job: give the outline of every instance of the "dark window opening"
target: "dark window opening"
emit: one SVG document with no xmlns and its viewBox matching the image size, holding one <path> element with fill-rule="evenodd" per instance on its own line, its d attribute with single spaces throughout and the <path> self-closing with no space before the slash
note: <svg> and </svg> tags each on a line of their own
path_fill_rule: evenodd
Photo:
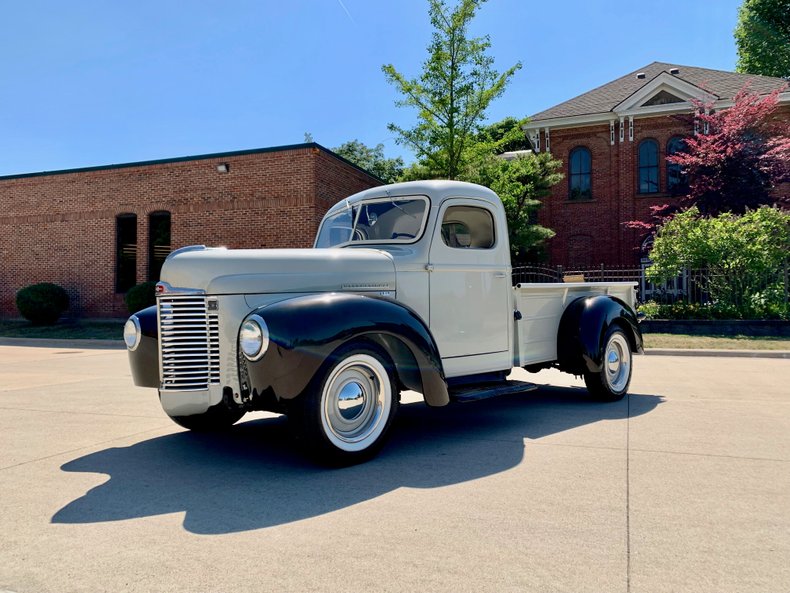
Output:
<svg viewBox="0 0 790 593">
<path fill-rule="evenodd" d="M 121 214 L 116 217 L 116 292 L 122 293 L 127 291 L 136 284 L 137 244 L 137 216 L 133 214 Z"/>
<path fill-rule="evenodd" d="M 644 106 L 656 106 L 677 103 L 684 103 L 683 99 L 680 98 L 666 91 L 662 90 L 642 105 Z"/>
<path fill-rule="evenodd" d="M 639 146 L 638 155 L 638 190 L 640 194 L 658 193 L 659 189 L 659 175 L 658 144 L 655 140 L 649 139 L 641 142 Z"/>
<path fill-rule="evenodd" d="M 592 198 L 591 189 L 591 153 L 587 148 L 581 147 L 577 147 L 570 152 L 569 161 L 569 200 L 588 200 Z"/>
<path fill-rule="evenodd" d="M 164 211 L 151 213 L 149 217 L 149 244 L 148 252 L 149 256 L 148 275 L 148 279 L 152 281 L 158 281 L 160 278 L 161 270 L 164 262 L 171 250 L 171 213 Z"/>
<path fill-rule="evenodd" d="M 681 166 L 678 164 L 667 162 L 667 190 L 673 195 L 685 195 L 688 191 L 688 184 L 687 177 L 683 172 Z M 666 153 L 669 156 L 685 151 L 686 147 L 685 141 L 680 137 L 673 137 L 668 141 Z"/>
</svg>

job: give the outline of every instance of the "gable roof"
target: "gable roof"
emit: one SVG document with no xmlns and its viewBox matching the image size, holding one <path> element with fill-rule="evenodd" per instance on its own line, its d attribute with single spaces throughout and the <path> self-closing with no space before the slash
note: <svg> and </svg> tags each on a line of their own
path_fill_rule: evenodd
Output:
<svg viewBox="0 0 790 593">
<path fill-rule="evenodd" d="M 752 92 L 766 94 L 787 84 L 784 79 L 657 62 L 653 63 L 576 97 L 533 115 L 530 120 L 534 122 L 559 118 L 574 117 L 611 112 L 618 106 L 662 74 L 678 81 L 679 86 L 687 87 L 691 85 L 720 99 L 730 99 L 748 83 Z M 678 69 L 678 74 L 671 74 L 670 69 Z M 636 78 L 639 73 L 644 73 L 644 78 Z"/>
</svg>

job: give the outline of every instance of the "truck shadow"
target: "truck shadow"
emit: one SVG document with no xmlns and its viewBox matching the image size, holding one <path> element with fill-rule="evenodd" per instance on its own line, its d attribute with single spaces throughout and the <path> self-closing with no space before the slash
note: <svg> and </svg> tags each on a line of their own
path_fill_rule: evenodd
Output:
<svg viewBox="0 0 790 593">
<path fill-rule="evenodd" d="M 584 389 L 575 388 L 543 387 L 531 393 L 475 403 L 457 404 L 434 410 L 421 403 L 402 405 L 388 444 L 379 456 L 366 464 L 340 469 L 316 467 L 299 455 L 288 435 L 285 418 L 274 418 L 243 422 L 227 433 L 211 435 L 181 432 L 144 441 L 128 447 L 106 449 L 68 462 L 60 468 L 67 471 L 109 474 L 111 478 L 55 513 L 52 523 L 75 524 L 123 520 L 185 511 L 184 528 L 196 534 L 223 534 L 274 526 L 325 514 L 374 498 L 398 488 L 436 488 L 489 476 L 515 467 L 524 459 L 524 442 L 605 420 L 616 420 L 648 413 L 664 400 L 658 395 L 633 394 L 619 403 L 593 403 Z"/>
</svg>

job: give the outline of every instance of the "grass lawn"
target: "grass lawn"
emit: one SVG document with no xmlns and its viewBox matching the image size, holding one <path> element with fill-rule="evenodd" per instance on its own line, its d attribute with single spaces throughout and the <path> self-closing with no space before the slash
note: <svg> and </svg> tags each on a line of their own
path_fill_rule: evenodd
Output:
<svg viewBox="0 0 790 593">
<path fill-rule="evenodd" d="M 733 336 L 702 336 L 678 334 L 647 333 L 643 334 L 645 348 L 711 349 L 724 350 L 790 350 L 790 338 L 782 337 L 759 337 L 739 335 Z"/>
<path fill-rule="evenodd" d="M 82 320 L 74 323 L 62 322 L 54 326 L 33 326 L 30 322 L 22 320 L 0 320 L 0 337 L 59 339 L 85 339 L 122 340 L 124 320 Z"/>
</svg>

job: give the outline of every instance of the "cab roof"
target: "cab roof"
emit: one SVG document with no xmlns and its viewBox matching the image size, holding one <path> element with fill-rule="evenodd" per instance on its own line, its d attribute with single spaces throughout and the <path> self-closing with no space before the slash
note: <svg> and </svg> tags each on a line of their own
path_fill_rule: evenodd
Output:
<svg viewBox="0 0 790 593">
<path fill-rule="evenodd" d="M 422 195 L 429 197 L 434 206 L 446 198 L 455 197 L 464 197 L 481 199 L 501 208 L 501 202 L 498 196 L 490 189 L 480 185 L 465 182 L 448 180 L 424 180 L 399 183 L 371 188 L 357 193 L 340 201 L 331 208 L 329 212 L 345 207 L 344 204 L 353 204 L 359 201 L 380 198 L 395 198 Z"/>
</svg>

